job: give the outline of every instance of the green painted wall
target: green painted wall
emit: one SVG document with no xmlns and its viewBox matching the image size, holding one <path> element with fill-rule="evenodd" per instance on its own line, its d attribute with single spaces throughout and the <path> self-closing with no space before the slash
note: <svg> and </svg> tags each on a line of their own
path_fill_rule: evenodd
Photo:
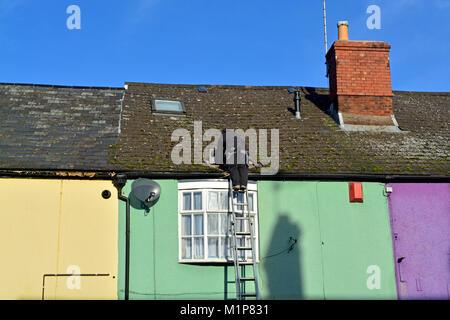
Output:
<svg viewBox="0 0 450 320">
<path fill-rule="evenodd" d="M 214 265 L 195 265 L 178 263 L 178 185 L 176 180 L 154 180 L 160 184 L 162 191 L 159 201 L 146 216 L 144 210 L 131 207 L 130 214 L 131 219 L 130 230 L 130 299 L 230 299 L 235 298 L 234 282 L 225 284 L 234 280 L 234 266 Z M 120 200 L 119 207 L 119 276 L 118 293 L 119 299 L 124 299 L 125 225 L 125 203 Z M 129 197 L 132 181 L 129 181 L 122 191 Z"/>
<path fill-rule="evenodd" d="M 315 183 L 291 182 L 263 182 L 258 183 L 259 226 L 260 242 L 260 261 L 259 269 L 262 298 L 267 299 L 324 299 L 323 286 L 322 257 L 320 242 L 319 224 Z M 297 239 L 297 243 L 289 253 L 286 249 L 290 247 L 289 237 Z"/>
<path fill-rule="evenodd" d="M 361 299 L 368 298 L 396 299 L 394 265 L 387 202 L 383 192 L 384 185 L 376 183 L 363 183 L 364 203 L 348 203 L 348 182 L 288 182 L 260 181 L 258 185 L 260 260 L 258 267 L 262 299 Z M 161 185 L 162 193 L 159 201 L 147 215 L 144 210 L 131 207 L 130 299 L 235 299 L 234 266 L 178 264 L 178 215 L 177 200 L 178 188 L 176 180 L 155 180 Z M 125 205 L 121 200 L 119 206 L 119 275 L 118 294 L 120 300 L 124 297 Z M 370 275 L 366 271 L 370 265 L 377 265 L 381 271 L 381 289 L 368 290 L 366 282 Z M 124 187 L 124 192 L 128 197 L 132 180 Z M 297 239 L 297 243 L 289 250 L 293 242 L 290 238 Z"/>
<path fill-rule="evenodd" d="M 385 185 L 380 183 L 363 183 L 364 203 L 350 203 L 348 199 L 349 195 L 348 183 L 318 183 L 317 186 L 320 222 L 323 245 L 325 296 L 329 299 L 339 299 L 343 298 L 356 299 L 397 299 L 395 280 L 395 270 L 387 200 L 384 194 Z M 369 290 L 367 286 L 367 280 L 371 274 L 366 271 L 371 266 L 379 267 L 381 279 L 379 290 L 375 289 Z"/>
<path fill-rule="evenodd" d="M 299 234 L 298 243 L 294 250 L 263 260 L 260 266 L 262 273 L 262 290 L 265 298 L 282 299 L 297 297 L 304 299 L 396 299 L 395 276 L 387 201 L 383 193 L 385 184 L 375 183 L 363 183 L 364 203 L 350 203 L 348 182 L 277 182 L 269 181 L 258 183 L 261 247 L 260 252 L 262 257 L 271 255 L 289 246 L 289 237 Z M 380 271 L 380 288 L 370 290 L 367 285 L 367 279 L 373 275 L 373 271 L 367 272 L 368 266 L 378 266 Z"/>
</svg>

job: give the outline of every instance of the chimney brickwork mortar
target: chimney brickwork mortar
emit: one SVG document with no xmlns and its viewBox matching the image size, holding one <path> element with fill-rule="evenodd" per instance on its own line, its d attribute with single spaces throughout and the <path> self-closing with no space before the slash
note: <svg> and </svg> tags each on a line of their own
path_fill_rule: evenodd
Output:
<svg viewBox="0 0 450 320">
<path fill-rule="evenodd" d="M 338 110 L 344 114 L 348 114 L 368 116 L 380 116 L 389 117 L 393 115 L 392 100 L 393 95 L 391 85 L 389 57 L 390 46 L 386 42 L 368 41 L 349 41 L 337 40 L 332 46 L 326 56 L 328 67 L 328 71 L 330 90 L 330 100 L 334 103 Z M 352 116 L 352 121 L 356 124 L 368 124 L 362 117 L 360 122 L 357 117 Z"/>
</svg>

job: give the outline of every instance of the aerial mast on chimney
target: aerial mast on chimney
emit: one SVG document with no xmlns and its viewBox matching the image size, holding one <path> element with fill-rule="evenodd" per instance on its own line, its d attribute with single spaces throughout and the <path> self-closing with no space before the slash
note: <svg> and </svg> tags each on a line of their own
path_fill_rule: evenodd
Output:
<svg viewBox="0 0 450 320">
<path fill-rule="evenodd" d="M 323 14 L 324 26 L 324 30 L 325 46 L 325 54 L 327 54 L 327 38 L 327 34 L 326 17 L 326 0 L 323 0 Z"/>
</svg>

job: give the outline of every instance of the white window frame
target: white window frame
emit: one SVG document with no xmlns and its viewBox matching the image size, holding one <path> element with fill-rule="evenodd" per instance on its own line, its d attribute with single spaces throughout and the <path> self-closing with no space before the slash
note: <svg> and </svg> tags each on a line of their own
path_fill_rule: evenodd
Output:
<svg viewBox="0 0 450 320">
<path fill-rule="evenodd" d="M 208 210 L 208 196 L 210 191 L 226 191 L 228 194 L 228 181 L 221 179 L 211 179 L 207 180 L 186 180 L 178 181 L 178 261 L 182 263 L 233 263 L 232 257 L 226 258 L 208 258 L 208 213 L 217 213 L 221 214 L 228 212 L 227 210 Z M 191 259 L 182 258 L 182 239 L 184 238 L 182 234 L 182 215 L 190 213 L 192 217 L 191 222 L 191 235 L 186 237 L 193 239 L 198 236 L 193 235 L 194 218 L 194 214 L 203 213 L 203 259 L 193 259 L 194 249 L 194 241 L 191 242 L 192 257 Z M 248 181 L 248 193 L 253 195 L 253 207 L 251 213 L 255 214 L 254 220 L 256 261 L 259 262 L 259 248 L 258 209 L 258 204 L 257 185 L 255 181 Z M 187 192 L 198 192 L 202 192 L 202 210 L 193 210 L 193 195 L 192 198 L 191 210 L 183 210 L 184 203 L 183 200 L 183 194 Z M 251 252 L 247 251 L 247 259 L 251 259 Z M 212 236 L 223 237 L 220 233 Z M 231 234 L 229 240 L 231 245 Z"/>
</svg>

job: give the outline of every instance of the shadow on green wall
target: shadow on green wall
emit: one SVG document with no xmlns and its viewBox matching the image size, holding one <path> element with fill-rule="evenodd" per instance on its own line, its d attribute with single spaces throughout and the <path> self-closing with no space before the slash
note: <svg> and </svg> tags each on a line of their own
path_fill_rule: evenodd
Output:
<svg viewBox="0 0 450 320">
<path fill-rule="evenodd" d="M 279 218 L 271 236 L 270 244 L 265 255 L 261 259 L 261 265 L 264 271 L 261 277 L 261 282 L 262 280 L 269 291 L 264 293 L 265 299 L 302 299 L 303 296 L 302 291 L 300 257 L 300 251 L 299 247 L 301 232 L 299 226 L 291 221 L 288 213 L 283 212 L 278 214 Z"/>
</svg>

